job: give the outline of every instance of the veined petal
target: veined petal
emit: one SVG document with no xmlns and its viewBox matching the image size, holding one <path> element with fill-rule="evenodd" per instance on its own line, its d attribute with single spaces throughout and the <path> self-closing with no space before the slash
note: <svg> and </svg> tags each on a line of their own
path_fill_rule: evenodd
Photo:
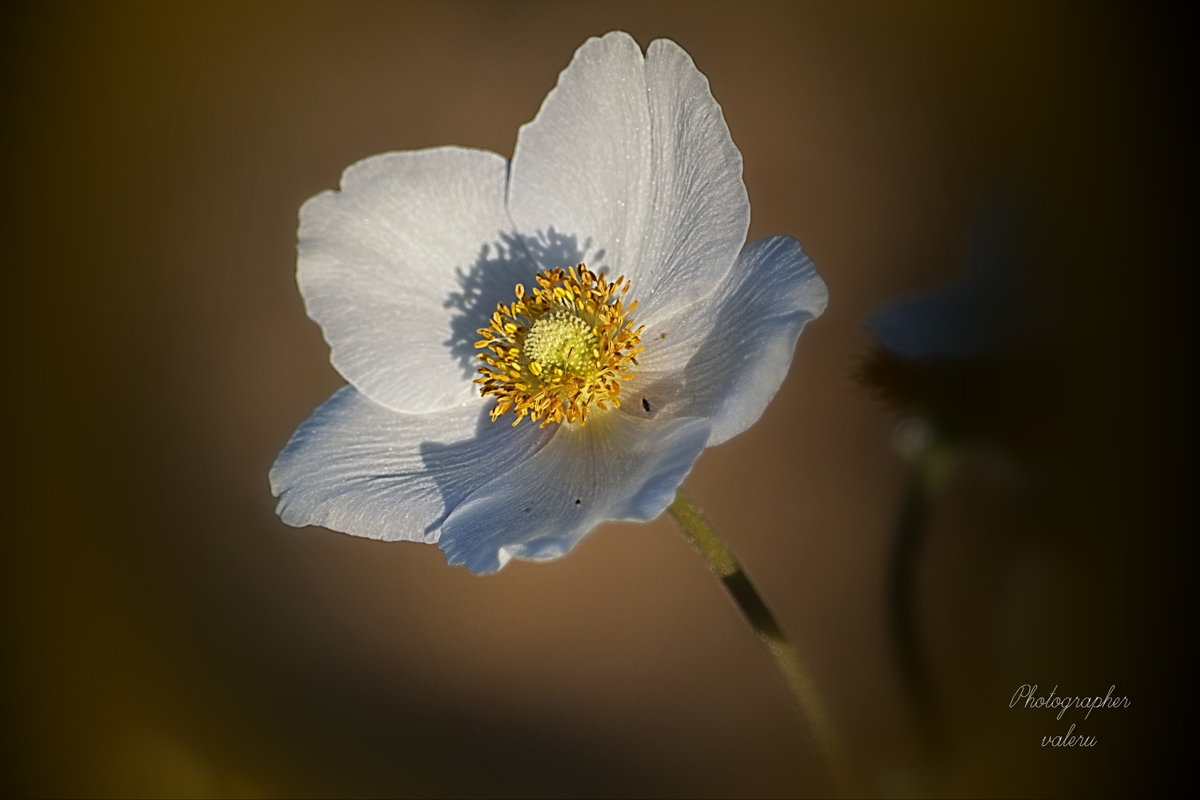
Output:
<svg viewBox="0 0 1200 800">
<path fill-rule="evenodd" d="M 708 295 L 729 272 L 746 241 L 751 209 L 742 175 L 743 162 L 706 77 L 695 66 L 689 54 L 671 40 L 660 39 L 651 43 L 646 54 L 646 77 L 652 128 L 654 203 L 639 261 L 625 268 L 645 306 L 640 321 L 651 324 Z"/>
<path fill-rule="evenodd" d="M 801 328 L 824 311 L 828 290 L 808 257 L 792 237 L 774 236 L 747 244 L 730 274 L 714 294 L 646 333 L 646 346 L 636 378 L 628 384 L 628 393 L 645 399 L 647 416 L 711 417 L 713 430 L 710 445 L 718 444 L 745 430 L 759 418 L 785 378 Z"/>
<path fill-rule="evenodd" d="M 680 418 L 650 422 L 617 411 L 593 417 L 586 426 L 563 426 L 547 446 L 515 468 L 506 471 L 466 499 L 443 523 L 440 544 L 451 564 L 464 564 L 475 573 L 490 573 L 502 568 L 511 558 L 542 560 L 562 556 L 597 524 L 607 520 L 651 520 L 663 511 L 709 439 L 708 420 Z"/>
<path fill-rule="evenodd" d="M 495 474 L 513 468 L 545 444 L 554 432 L 532 426 L 515 427 L 491 422 L 480 405 L 474 404 L 428 414 L 399 413 L 375 403 L 351 387 L 344 387 L 324 403 L 297 429 L 269 472 L 272 493 L 279 498 L 277 512 L 284 522 L 294 526 L 315 525 L 374 539 L 437 542 L 439 524 L 462 499 L 489 481 Z"/>
<path fill-rule="evenodd" d="M 586 41 L 577 51 L 532 122 L 521 127 L 514 153 L 508 196 L 509 210 L 517 229 L 526 235 L 552 231 L 567 238 L 576 247 L 571 260 L 585 262 L 595 269 L 608 265 L 617 270 L 636 261 L 652 199 L 650 183 L 651 136 L 642 51 L 628 34 L 613 33 Z M 544 263 L 550 268 L 568 265 Z"/>
<path fill-rule="evenodd" d="M 652 42 L 645 57 L 629 34 L 612 33 L 581 46 L 533 121 L 521 129 L 514 155 L 508 201 L 514 224 L 531 243 L 531 254 L 549 268 L 565 264 L 545 262 L 565 258 L 629 277 L 640 305 L 638 322 L 651 324 L 706 296 L 725 277 L 745 241 L 750 209 L 742 176 L 742 160 L 707 81 L 680 46 L 665 39 Z M 556 243 L 553 247 L 539 248 L 541 240 Z"/>
<path fill-rule="evenodd" d="M 352 385 L 377 402 L 398 411 L 430 412 L 480 397 L 473 384 L 475 330 L 483 325 L 498 300 L 510 298 L 514 282 L 532 273 L 525 250 L 514 243 L 503 201 L 506 160 L 490 152 L 458 148 L 437 149 L 379 155 L 357 163 L 344 172 L 341 190 L 321 193 L 304 204 L 300 216 L 298 279 L 309 315 L 322 326 L 334 366 Z M 504 297 L 479 298 L 479 277 L 484 274 L 489 291 L 507 283 Z"/>
</svg>

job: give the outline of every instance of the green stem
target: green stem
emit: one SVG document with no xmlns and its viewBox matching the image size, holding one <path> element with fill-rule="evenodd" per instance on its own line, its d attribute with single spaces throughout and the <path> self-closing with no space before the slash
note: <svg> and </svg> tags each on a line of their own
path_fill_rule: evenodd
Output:
<svg viewBox="0 0 1200 800">
<path fill-rule="evenodd" d="M 901 676 L 908 690 L 927 753 L 937 755 L 945 744 L 938 706 L 921 642 L 917 596 L 917 574 L 929 513 L 935 500 L 952 476 L 957 466 L 957 453 L 951 446 L 935 444 L 929 447 L 918 457 L 901 506 L 890 556 L 888 606 L 892 637 Z"/>
<path fill-rule="evenodd" d="M 682 492 L 678 492 L 668 510 L 712 571 L 718 576 L 763 645 L 792 694 L 803 717 L 807 719 L 818 749 L 828 764 L 834 783 L 843 795 L 853 794 L 854 781 L 841 744 L 812 677 L 772 614 L 730 550 L 698 509 Z"/>
<path fill-rule="evenodd" d="M 900 674 L 917 718 L 923 744 L 929 752 L 936 747 L 938 715 L 922 650 L 917 611 L 916 579 L 930 499 L 923 470 L 918 465 L 910 478 L 898 517 L 889 560 L 889 575 L 887 605 L 893 644 Z"/>
</svg>

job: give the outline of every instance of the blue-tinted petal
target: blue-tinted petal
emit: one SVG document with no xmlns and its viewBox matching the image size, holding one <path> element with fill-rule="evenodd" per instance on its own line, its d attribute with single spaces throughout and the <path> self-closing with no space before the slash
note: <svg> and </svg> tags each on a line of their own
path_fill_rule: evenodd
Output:
<svg viewBox="0 0 1200 800">
<path fill-rule="evenodd" d="M 978 218 L 968 244 L 966 274 L 960 279 L 892 302 L 873 313 L 866 321 L 867 327 L 884 349 L 905 358 L 963 358 L 1013 352 L 1028 343 L 1041 311 L 1034 296 L 1022 285 L 1019 270 L 1020 227 L 1016 209 L 1008 198 L 1000 196 L 990 201 Z"/>
<path fill-rule="evenodd" d="M 375 539 L 436 542 L 439 524 L 464 498 L 500 473 L 516 466 L 545 444 L 553 433 L 530 425 L 514 426 L 491 422 L 478 403 L 427 414 L 408 414 L 393 411 L 375 403 L 351 387 L 343 387 L 297 429 L 269 472 L 272 491 L 279 499 L 277 512 L 285 523 L 295 526 L 314 525 Z"/>
<path fill-rule="evenodd" d="M 563 426 L 546 446 L 515 468 L 497 474 L 496 478 L 466 499 L 443 523 L 440 544 L 451 564 L 463 564 L 476 573 L 495 572 L 512 558 L 540 560 L 562 556 L 595 526 L 606 520 L 651 520 L 663 511 L 709 439 L 709 423 L 702 419 L 640 420 L 619 411 L 594 416 L 586 426 Z"/>
<path fill-rule="evenodd" d="M 792 359 L 797 338 L 806 323 L 823 313 L 828 293 L 812 262 L 792 237 L 778 236 L 747 243 L 734 267 L 717 291 L 679 316 L 647 331 L 643 341 L 646 346 L 636 378 L 627 385 L 630 393 L 644 400 L 646 417 L 711 417 L 713 430 L 710 445 L 718 444 L 745 430 L 759 418 L 785 378 Z"/>
</svg>

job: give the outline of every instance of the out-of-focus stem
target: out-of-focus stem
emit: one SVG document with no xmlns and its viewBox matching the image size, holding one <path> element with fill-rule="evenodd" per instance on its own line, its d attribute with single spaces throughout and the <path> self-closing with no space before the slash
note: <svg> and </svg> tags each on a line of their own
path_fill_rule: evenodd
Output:
<svg viewBox="0 0 1200 800">
<path fill-rule="evenodd" d="M 949 446 L 931 445 L 917 457 L 897 519 L 895 535 L 889 560 L 889 581 L 887 599 L 893 643 L 901 676 L 911 698 L 926 749 L 936 753 L 943 745 L 939 714 L 923 652 L 917 617 L 916 577 L 930 505 L 949 480 L 957 465 L 957 453 Z"/>
</svg>

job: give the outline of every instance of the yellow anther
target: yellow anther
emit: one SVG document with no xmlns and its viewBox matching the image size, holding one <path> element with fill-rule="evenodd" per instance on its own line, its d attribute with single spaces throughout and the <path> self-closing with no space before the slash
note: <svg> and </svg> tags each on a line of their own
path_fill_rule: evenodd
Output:
<svg viewBox="0 0 1200 800">
<path fill-rule="evenodd" d="M 483 396 L 496 396 L 498 402 L 489 414 L 493 420 L 512 410 L 515 415 L 514 425 L 526 418 L 545 426 L 553 422 L 585 424 L 593 408 L 619 407 L 620 381 L 631 377 L 627 370 L 640 351 L 640 329 L 634 330 L 629 314 L 638 304 L 622 301 L 630 286 L 623 276 L 611 281 L 581 264 L 567 269 L 553 269 L 536 274 L 534 287 L 528 295 L 523 284 L 514 285 L 515 301 L 509 305 L 499 304 L 489 327 L 479 330 L 482 339 L 475 345 L 482 350 L 479 382 Z"/>
</svg>

